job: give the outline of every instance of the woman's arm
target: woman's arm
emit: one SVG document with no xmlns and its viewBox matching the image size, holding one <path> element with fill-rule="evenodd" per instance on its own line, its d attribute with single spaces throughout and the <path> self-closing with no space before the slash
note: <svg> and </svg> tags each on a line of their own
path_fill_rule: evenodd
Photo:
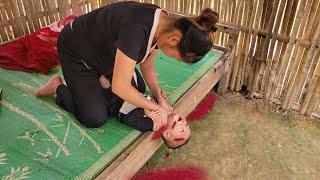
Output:
<svg viewBox="0 0 320 180">
<path fill-rule="evenodd" d="M 156 72 L 154 66 L 154 61 L 156 58 L 157 54 L 157 50 L 154 50 L 148 58 L 144 62 L 140 64 L 140 67 L 143 77 L 151 91 L 153 95 L 156 99 L 160 98 L 161 94 L 161 91 L 158 82 Z"/>
<path fill-rule="evenodd" d="M 149 109 L 154 111 L 158 111 L 161 115 L 161 122 L 156 122 L 154 123 L 158 123 L 156 129 L 160 128 L 161 126 L 166 125 L 168 112 L 165 110 L 160 106 L 155 103 L 148 100 L 144 97 L 144 95 L 134 88 L 131 84 L 132 79 L 136 64 L 136 61 L 132 60 L 118 49 L 116 53 L 116 55 L 113 73 L 112 84 L 111 89 L 112 87 L 112 92 L 119 96 L 119 97 L 132 104 L 138 107 L 143 108 Z"/>
<path fill-rule="evenodd" d="M 156 58 L 157 54 L 157 50 L 154 50 L 151 54 L 146 61 L 140 64 L 140 67 L 143 77 L 151 91 L 153 95 L 159 104 L 160 105 L 164 108 L 170 111 L 173 111 L 173 109 L 167 102 L 163 97 L 161 91 L 157 78 L 157 76 L 154 65 L 154 62 Z"/>
</svg>

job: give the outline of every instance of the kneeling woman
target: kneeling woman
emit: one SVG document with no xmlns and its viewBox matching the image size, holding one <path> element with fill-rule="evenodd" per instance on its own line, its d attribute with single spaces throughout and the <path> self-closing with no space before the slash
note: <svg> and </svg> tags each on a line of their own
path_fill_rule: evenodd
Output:
<svg viewBox="0 0 320 180">
<path fill-rule="evenodd" d="M 161 118 L 156 118 L 154 123 L 159 124 L 157 128 L 167 124 L 167 118 L 173 109 L 162 96 L 153 63 L 156 57 L 157 50 L 154 50 L 156 46 L 160 49 L 167 55 L 187 63 L 194 63 L 200 60 L 212 47 L 212 43 L 209 33 L 215 31 L 215 24 L 218 19 L 218 15 L 210 9 L 205 9 L 199 17 L 193 18 L 178 17 L 163 10 L 155 5 L 132 2 L 121 2 L 108 5 L 81 16 L 76 19 L 61 31 L 58 41 L 58 52 L 64 77 L 68 86 L 59 83 L 57 79 L 53 79 L 44 86 L 34 91 L 37 96 L 51 96 L 56 94 L 60 106 L 64 107 L 68 100 L 64 98 L 70 95 L 75 106 L 74 112 L 78 121 L 87 127 L 94 128 L 102 126 L 106 121 L 108 117 L 108 109 L 106 105 L 105 91 L 101 86 L 99 81 L 100 75 L 110 76 L 112 73 L 112 91 L 122 99 L 136 106 L 141 108 L 159 112 Z M 157 102 L 157 104 L 146 99 L 143 94 L 136 90 L 131 84 L 132 79 L 136 64 L 140 64 L 140 67 L 143 77 L 150 89 Z"/>
</svg>

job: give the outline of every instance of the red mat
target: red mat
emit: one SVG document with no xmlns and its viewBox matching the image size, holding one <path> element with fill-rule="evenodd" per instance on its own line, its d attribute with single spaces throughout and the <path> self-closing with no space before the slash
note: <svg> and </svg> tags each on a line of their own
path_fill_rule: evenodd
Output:
<svg viewBox="0 0 320 180">
<path fill-rule="evenodd" d="M 187 121 L 197 121 L 201 120 L 207 116 L 210 111 L 211 111 L 214 106 L 217 99 L 217 95 L 215 93 L 211 92 L 198 104 L 198 106 L 186 117 Z"/>
<path fill-rule="evenodd" d="M 186 165 L 184 166 L 176 166 L 165 168 L 157 169 L 150 171 L 139 173 L 135 175 L 132 179 L 133 180 L 204 180 L 208 179 L 207 173 L 203 170 L 197 167 L 193 166 Z"/>
</svg>

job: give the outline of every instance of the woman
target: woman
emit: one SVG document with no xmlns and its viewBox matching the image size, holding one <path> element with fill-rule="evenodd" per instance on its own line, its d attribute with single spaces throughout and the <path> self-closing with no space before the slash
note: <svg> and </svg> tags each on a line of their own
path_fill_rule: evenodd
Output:
<svg viewBox="0 0 320 180">
<path fill-rule="evenodd" d="M 218 19 L 218 15 L 210 9 L 204 10 L 201 16 L 196 18 L 181 18 L 162 10 L 156 5 L 133 2 L 118 2 L 95 10 L 76 19 L 62 30 L 58 40 L 58 51 L 61 62 L 62 71 L 68 87 L 62 84 L 60 78 L 53 78 L 45 85 L 35 91 L 36 95 L 41 96 L 52 96 L 56 95 L 56 103 L 68 110 L 66 102 L 73 101 L 75 105 L 77 119 L 84 125 L 91 128 L 99 127 L 106 122 L 108 113 L 104 96 L 105 92 L 101 86 L 99 81 L 100 75 L 112 76 L 112 91 L 122 99 L 138 107 L 159 112 L 161 118 L 155 118 L 154 122 L 156 130 L 167 123 L 167 115 L 174 109 L 162 98 L 153 63 L 156 57 L 157 51 L 153 50 L 156 46 L 166 54 L 177 59 L 187 63 L 194 63 L 198 61 L 209 51 L 212 46 L 212 42 L 209 36 L 209 32 L 215 31 L 215 24 Z M 157 102 L 157 104 L 146 99 L 143 94 L 139 92 L 131 85 L 131 80 L 137 63 L 139 64 L 143 77 L 150 89 Z"/>
</svg>

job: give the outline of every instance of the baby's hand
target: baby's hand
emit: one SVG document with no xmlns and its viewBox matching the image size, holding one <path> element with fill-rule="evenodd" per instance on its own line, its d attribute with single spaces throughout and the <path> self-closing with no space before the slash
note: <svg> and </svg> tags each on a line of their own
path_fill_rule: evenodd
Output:
<svg viewBox="0 0 320 180">
<path fill-rule="evenodd" d="M 155 117 L 154 116 L 156 112 L 157 111 L 153 111 L 148 109 L 144 109 L 145 116 L 151 119 Z"/>
<path fill-rule="evenodd" d="M 146 117 L 150 118 L 153 122 L 153 130 L 158 130 L 160 127 L 160 123 L 159 123 L 161 120 L 160 113 L 158 111 L 154 111 L 146 109 L 144 109 L 145 115 Z"/>
</svg>

